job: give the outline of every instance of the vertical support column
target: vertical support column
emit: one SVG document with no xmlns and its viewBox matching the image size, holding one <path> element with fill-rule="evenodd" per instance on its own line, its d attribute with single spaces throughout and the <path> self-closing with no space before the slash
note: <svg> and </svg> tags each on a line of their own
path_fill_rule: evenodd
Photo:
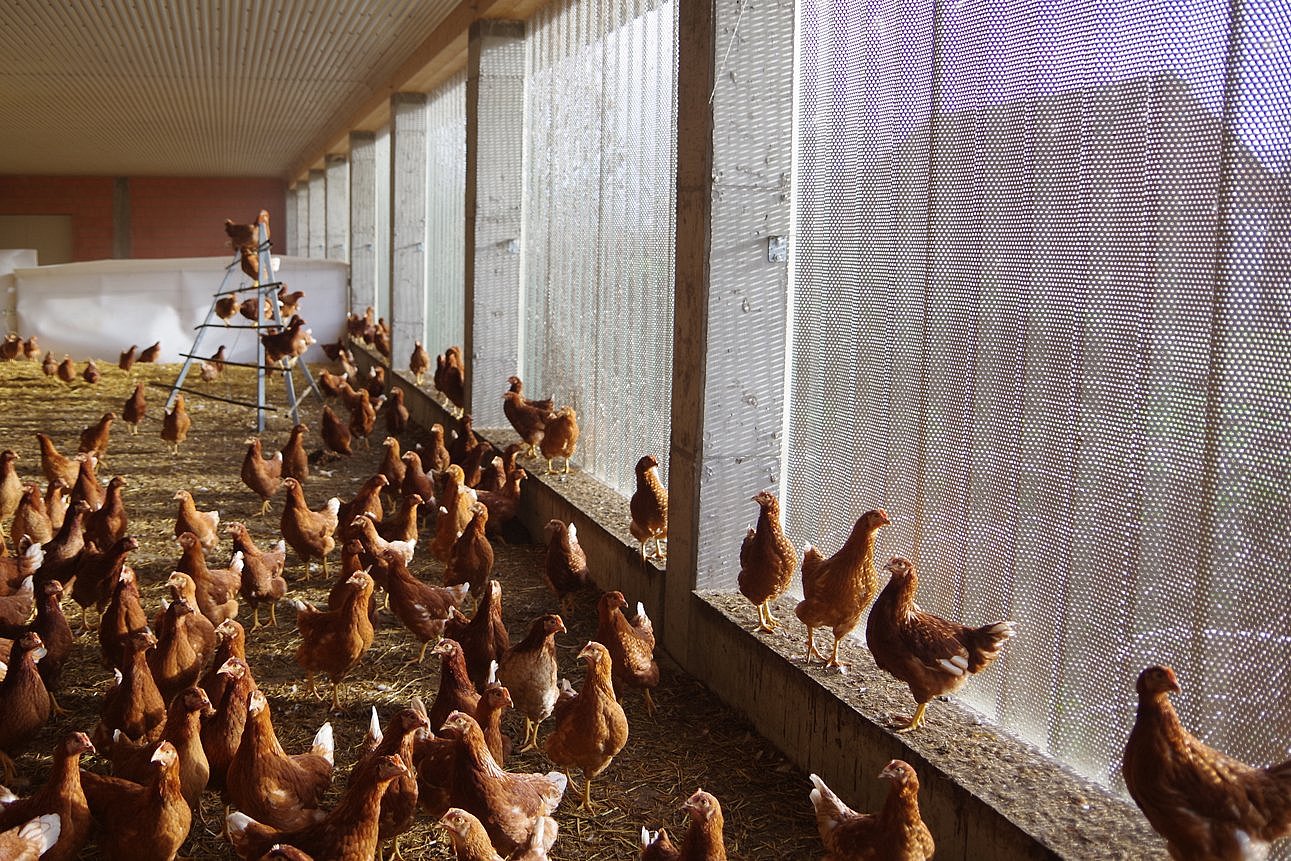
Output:
<svg viewBox="0 0 1291 861">
<path fill-rule="evenodd" d="M 294 190 L 295 194 L 294 229 L 292 236 L 292 246 L 291 253 L 300 257 L 308 257 L 309 217 L 309 192 L 308 179 L 296 182 Z"/>
<path fill-rule="evenodd" d="M 757 509 L 750 498 L 761 489 L 779 489 L 785 421 L 790 302 L 787 256 L 790 213 L 789 186 L 792 166 L 793 4 L 743 4 L 736 0 L 685 4 L 679 6 L 678 162 L 675 339 L 670 475 L 669 550 L 665 634 L 668 648 L 683 664 L 702 657 L 703 639 L 689 637 L 691 589 L 732 589 L 738 569 L 732 557 Z M 718 79 L 713 61 L 720 43 L 725 71 Z M 749 141 L 756 141 L 756 153 L 748 152 Z"/>
<path fill-rule="evenodd" d="M 281 247 L 279 253 L 284 255 L 289 254 L 295 254 L 298 247 L 296 231 L 298 226 L 297 209 L 297 189 L 293 186 L 288 188 L 285 198 L 285 211 L 280 218 L 272 213 L 270 214 L 277 219 L 272 223 L 279 226 L 274 229 L 280 231 L 283 238 L 280 242 Z"/>
<path fill-rule="evenodd" d="M 422 93 L 394 93 L 391 98 L 391 225 L 389 319 L 391 330 L 391 368 L 406 368 L 416 340 L 421 340 L 425 324 L 426 256 L 426 225 L 428 178 L 428 143 L 426 109 L 427 96 Z"/>
<path fill-rule="evenodd" d="M 349 163 L 345 154 L 329 154 L 326 158 L 325 208 L 326 212 L 326 259 L 348 262 L 349 246 Z"/>
<path fill-rule="evenodd" d="M 377 302 L 377 187 L 375 133 L 369 132 L 351 132 L 349 136 L 350 152 L 349 180 L 350 264 L 350 310 L 361 315 L 368 306 L 376 307 Z"/>
<path fill-rule="evenodd" d="M 308 192 L 309 225 L 308 234 L 308 257 L 321 259 L 325 256 L 327 227 L 326 222 L 326 173 L 320 169 L 311 169 L 309 173 Z"/>
<path fill-rule="evenodd" d="M 116 177 L 114 181 L 113 196 L 113 259 L 127 259 L 131 257 L 132 251 L 131 209 L 130 202 L 130 183 L 128 177 Z"/>
<path fill-rule="evenodd" d="M 523 22 L 480 20 L 470 26 L 466 94 L 466 132 L 465 341 L 463 353 L 467 363 L 466 402 L 477 427 L 506 426 L 501 397 L 507 377 L 520 370 L 523 292 L 520 249 L 522 194 L 525 48 Z"/>
</svg>

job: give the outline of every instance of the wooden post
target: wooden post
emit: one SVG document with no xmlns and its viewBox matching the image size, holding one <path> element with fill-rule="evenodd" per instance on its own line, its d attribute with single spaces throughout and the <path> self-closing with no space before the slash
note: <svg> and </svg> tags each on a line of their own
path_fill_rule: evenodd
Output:
<svg viewBox="0 0 1291 861">
<path fill-rule="evenodd" d="M 783 451 L 789 316 L 789 286 L 787 256 L 792 139 L 792 4 L 742 5 L 734 0 L 721 0 L 714 4 L 682 4 L 679 11 L 678 154 L 675 343 L 670 463 L 668 592 L 665 635 L 669 650 L 686 665 L 689 648 L 703 649 L 703 639 L 689 636 L 693 610 L 691 589 L 735 589 L 740 542 L 758 514 L 751 497 L 761 489 L 779 490 Z M 714 62 L 719 55 L 728 74 L 716 75 Z"/>
<path fill-rule="evenodd" d="M 520 245 L 523 186 L 524 23 L 481 19 L 472 24 L 469 37 L 466 94 L 467 131 L 465 287 L 465 319 L 466 403 L 477 427 L 506 426 L 501 396 L 506 389 L 506 378 L 520 370 L 522 290 Z"/>
<path fill-rule="evenodd" d="M 350 310 L 361 315 L 368 306 L 377 307 L 377 190 L 375 134 L 371 132 L 351 132 L 349 136 L 350 150 L 349 185 L 350 259 Z"/>
<path fill-rule="evenodd" d="M 421 339 L 424 331 L 426 270 L 426 209 L 428 174 L 426 95 L 422 93 L 395 93 L 391 98 L 391 206 L 390 291 L 388 308 L 392 350 L 391 368 L 406 368 L 416 340 Z"/>
</svg>

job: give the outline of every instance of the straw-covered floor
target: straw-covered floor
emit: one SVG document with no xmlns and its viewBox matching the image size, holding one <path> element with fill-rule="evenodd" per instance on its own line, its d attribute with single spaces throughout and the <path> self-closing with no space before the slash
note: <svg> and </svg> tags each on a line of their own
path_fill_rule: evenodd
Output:
<svg viewBox="0 0 1291 861">
<path fill-rule="evenodd" d="M 717 795 L 725 811 L 727 848 L 732 859 L 816 858 L 821 851 L 808 798 L 809 781 L 737 716 L 661 656 L 663 680 L 655 695 L 658 714 L 647 718 L 640 695 L 629 693 L 625 705 L 631 728 L 627 747 L 594 783 L 595 815 L 581 813 L 572 788 L 557 813 L 561 832 L 551 857 L 568 861 L 636 858 L 640 827 L 666 825 L 675 835 L 686 828 L 680 803 L 699 786 Z M 189 439 L 175 458 L 158 436 L 166 391 L 149 387 L 149 415 L 136 437 L 119 421 L 113 428 L 107 462 L 98 472 L 103 481 L 118 473 L 125 477 L 130 531 L 141 543 L 131 562 L 140 577 L 146 612 L 155 613 L 179 550 L 173 535 L 176 489 L 190 489 L 201 509 L 219 509 L 222 522 L 245 520 L 258 543 L 277 541 L 281 494 L 266 518 L 255 517 L 260 502 L 239 480 L 239 468 L 253 424 L 253 411 L 190 396 L 193 425 Z M 432 702 L 438 682 L 438 659 L 430 655 L 421 666 L 406 663 L 418 653 L 418 642 L 383 611 L 375 643 L 344 687 L 341 714 L 306 694 L 293 655 L 298 639 L 289 602 L 279 606 L 277 629 L 264 627 L 248 635 L 248 657 L 259 686 L 268 694 L 278 736 L 289 753 L 303 750 L 322 721 L 333 721 L 338 759 L 331 798 L 342 790 L 365 734 L 372 705 L 384 721 L 416 693 Z M 0 362 L 1 446 L 17 450 L 22 478 L 41 482 L 35 432 L 48 432 L 62 452 L 74 454 L 80 431 L 109 409 L 118 411 L 137 380 L 170 383 L 177 367 L 137 365 L 129 375 L 104 362 L 101 382 L 68 386 L 42 374 L 37 362 Z M 91 732 L 112 673 L 101 665 L 96 633 L 82 635 L 64 673 L 58 700 L 70 713 L 47 724 L 19 760 L 19 795 L 43 781 L 55 741 L 71 728 Z M 522 637 L 532 617 L 557 609 L 538 574 L 544 551 L 540 545 L 496 543 L 495 575 L 503 585 L 504 613 L 513 641 Z M 385 427 L 381 418 L 370 450 L 316 469 L 305 489 L 308 502 L 319 509 L 332 494 L 347 500 L 378 464 Z M 208 790 L 183 855 L 195 859 L 231 858 L 234 853 L 220 835 L 223 806 L 217 793 Z M 595 631 L 595 595 L 583 594 L 560 642 L 562 667 L 577 688 L 583 676 L 574 656 Z M 453 858 L 444 830 L 423 815 L 401 843 L 408 859 Z M 300 562 L 289 554 L 290 597 L 325 603 L 327 587 L 318 571 L 306 582 Z M 190 384 L 238 400 L 255 396 L 252 372 L 230 368 L 220 382 Z M 268 453 L 284 443 L 290 419 L 282 412 L 273 414 L 263 439 Z M 546 772 L 552 767 L 538 751 L 510 758 L 507 769 Z M 443 566 L 423 554 L 413 562 L 414 573 L 435 582 Z M 306 440 L 317 449 L 319 404 L 312 399 L 303 416 L 314 431 Z M 227 539 L 209 562 L 224 566 L 231 552 Z M 506 722 L 514 739 L 522 735 L 520 720 L 511 714 Z M 106 772 L 108 762 L 91 756 L 85 767 Z M 281 405 L 283 387 L 275 380 L 270 395 Z M 67 598 L 64 607 L 75 625 L 77 607 Z M 238 618 L 250 627 L 250 611 L 246 606 Z M 411 433 L 401 441 L 406 448 L 417 440 Z M 83 858 L 99 857 L 92 843 Z"/>
</svg>

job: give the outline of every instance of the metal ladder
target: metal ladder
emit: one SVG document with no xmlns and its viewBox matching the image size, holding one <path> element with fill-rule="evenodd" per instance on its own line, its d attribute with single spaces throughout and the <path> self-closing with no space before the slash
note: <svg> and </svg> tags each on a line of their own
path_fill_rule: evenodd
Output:
<svg viewBox="0 0 1291 861">
<path fill-rule="evenodd" d="M 266 293 L 276 293 L 282 285 L 275 277 L 270 244 L 265 224 L 257 224 L 260 278 L 269 277 L 248 289 L 225 289 L 231 275 L 239 268 L 240 254 L 226 267 L 224 277 L 217 292 L 213 294 L 212 302 L 204 321 L 195 328 L 197 332 L 190 350 L 182 354 L 185 360 L 170 392 L 165 408 L 168 413 L 173 407 L 180 392 L 247 407 L 257 410 L 257 433 L 265 430 L 265 413 L 278 411 L 266 402 L 266 376 L 269 369 L 265 359 L 264 345 L 259 330 L 273 326 L 283 329 L 283 322 L 276 296 L 270 300 L 273 321 L 266 327 L 259 324 Z M 191 388 L 185 388 L 183 384 L 194 362 L 207 358 L 198 352 L 206 332 L 211 328 L 251 329 L 256 331 L 257 360 L 255 364 L 225 361 L 228 365 L 257 368 L 257 399 L 255 403 L 227 398 Z M 225 296 L 254 291 L 257 301 L 257 322 L 252 325 L 233 325 L 212 323 L 219 299 Z M 287 403 L 294 424 L 300 424 L 299 403 L 292 374 L 293 368 L 285 357 L 273 368 L 282 372 L 287 396 Z M 305 362 L 299 359 L 294 365 L 300 368 L 312 391 L 322 403 L 323 397 Z"/>
</svg>

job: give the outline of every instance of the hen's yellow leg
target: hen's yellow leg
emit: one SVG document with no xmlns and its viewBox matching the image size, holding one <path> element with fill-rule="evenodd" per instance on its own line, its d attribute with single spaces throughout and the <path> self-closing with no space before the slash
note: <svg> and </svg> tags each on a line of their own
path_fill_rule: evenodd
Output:
<svg viewBox="0 0 1291 861">
<path fill-rule="evenodd" d="M 537 748 L 537 725 L 531 719 L 525 716 L 525 733 L 524 740 L 519 752 L 525 752 L 529 750 Z"/>
<path fill-rule="evenodd" d="M 827 659 L 817 650 L 814 644 L 814 628 L 808 625 L 807 630 L 807 652 L 806 663 L 810 664 L 812 657 L 818 658 L 823 662 Z"/>
<path fill-rule="evenodd" d="M 927 703 L 920 703 L 908 724 L 895 730 L 900 733 L 908 733 L 920 728 L 923 724 L 927 705 Z"/>
<path fill-rule="evenodd" d="M 838 661 L 838 650 L 842 639 L 836 635 L 831 656 L 826 665 L 828 667 L 834 667 L 844 671 L 849 665 Z"/>
</svg>

